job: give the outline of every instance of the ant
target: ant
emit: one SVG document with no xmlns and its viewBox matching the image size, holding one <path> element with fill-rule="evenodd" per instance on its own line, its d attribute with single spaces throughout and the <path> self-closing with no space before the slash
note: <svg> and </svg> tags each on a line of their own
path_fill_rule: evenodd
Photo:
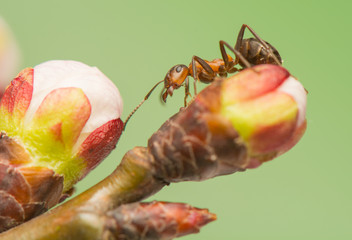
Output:
<svg viewBox="0 0 352 240">
<path fill-rule="evenodd" d="M 187 98 L 191 96 L 189 89 L 189 76 L 192 76 L 194 80 L 194 94 L 197 95 L 196 84 L 198 80 L 206 84 L 213 82 L 218 76 L 222 77 L 226 77 L 228 73 L 234 73 L 240 71 L 245 68 L 249 68 L 253 65 L 266 64 L 282 65 L 282 60 L 277 50 L 270 44 L 262 39 L 252 28 L 245 24 L 243 24 L 239 32 L 235 46 L 233 48 L 226 42 L 221 40 L 219 43 L 222 59 L 215 59 L 211 61 L 204 60 L 197 56 L 193 56 L 191 62 L 188 67 L 186 65 L 180 64 L 173 66 L 167 73 L 164 80 L 157 82 L 147 94 L 142 101 L 130 114 L 125 121 L 124 126 L 125 128 L 128 121 L 141 105 L 146 101 L 157 86 L 163 82 L 164 82 L 164 87 L 161 96 L 162 100 L 166 103 L 168 95 L 172 96 L 175 89 L 185 86 L 184 106 L 187 107 Z M 246 28 L 252 33 L 255 38 L 250 38 L 244 39 L 244 33 Z M 235 54 L 234 60 L 230 55 L 227 54 L 225 47 Z M 240 69 L 235 67 L 238 63 L 242 68 Z"/>
</svg>

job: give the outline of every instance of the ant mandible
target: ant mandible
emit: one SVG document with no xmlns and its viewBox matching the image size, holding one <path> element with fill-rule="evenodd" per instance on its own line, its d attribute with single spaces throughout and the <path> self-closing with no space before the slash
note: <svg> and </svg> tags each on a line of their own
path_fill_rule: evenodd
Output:
<svg viewBox="0 0 352 240">
<path fill-rule="evenodd" d="M 198 80 L 204 83 L 210 83 L 214 81 L 217 76 L 226 77 L 228 73 L 234 73 L 240 71 L 245 68 L 249 68 L 253 65 L 266 64 L 282 65 L 282 60 L 277 50 L 270 44 L 262 39 L 252 28 L 245 24 L 243 24 L 239 32 L 235 46 L 233 48 L 226 42 L 221 40 L 219 43 L 222 59 L 215 59 L 211 61 L 204 60 L 197 56 L 193 56 L 191 62 L 188 67 L 186 65 L 180 64 L 173 66 L 167 73 L 164 79 L 155 84 L 151 90 L 147 94 L 142 101 L 130 114 L 125 121 L 124 126 L 125 128 L 128 121 L 141 105 L 146 101 L 157 86 L 163 82 L 165 83 L 161 97 L 165 103 L 168 95 L 172 96 L 174 90 L 179 88 L 184 85 L 185 89 L 184 106 L 187 107 L 187 98 L 191 95 L 189 91 L 189 76 L 192 76 L 194 80 L 194 94 L 197 95 L 196 84 L 197 80 Z M 244 39 L 244 33 L 246 28 L 252 33 L 255 38 L 250 38 Z M 236 55 L 234 59 L 226 52 L 225 46 Z M 243 68 L 235 68 L 238 63 Z"/>
</svg>

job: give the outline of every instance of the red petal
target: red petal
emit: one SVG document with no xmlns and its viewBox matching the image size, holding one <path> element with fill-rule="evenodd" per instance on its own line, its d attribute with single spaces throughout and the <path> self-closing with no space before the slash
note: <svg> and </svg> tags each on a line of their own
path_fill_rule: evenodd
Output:
<svg viewBox="0 0 352 240">
<path fill-rule="evenodd" d="M 226 99 L 230 101 L 245 101 L 250 99 L 255 98 L 274 90 L 282 84 L 291 74 L 284 68 L 280 66 L 266 64 L 264 65 L 258 65 L 253 68 L 247 69 L 236 75 L 226 80 L 223 87 L 226 93 Z"/>
<path fill-rule="evenodd" d="M 257 154 L 264 154 L 280 150 L 285 143 L 290 139 L 293 134 L 295 130 L 296 121 L 291 120 L 293 121 L 279 122 L 273 125 L 263 126 L 258 128 L 249 140 L 252 150 Z"/>
<path fill-rule="evenodd" d="M 33 88 L 33 68 L 26 68 L 20 72 L 16 78 L 14 78 L 10 85 L 6 90 L 1 100 L 0 104 L 3 112 L 5 110 L 10 113 L 20 118 L 22 118 L 26 112 L 30 104 L 32 98 Z"/>
<path fill-rule="evenodd" d="M 118 141 L 123 129 L 123 123 L 121 119 L 115 119 L 106 123 L 97 129 L 88 136 L 82 144 L 79 151 L 78 156 L 82 157 L 86 160 L 87 168 L 85 175 L 90 171 L 96 167 L 104 158 L 108 156 L 115 147 Z"/>
<path fill-rule="evenodd" d="M 295 130 L 293 134 L 292 134 L 290 139 L 280 148 L 280 153 L 278 154 L 282 154 L 286 152 L 292 148 L 292 147 L 296 145 L 301 138 L 305 132 L 307 126 L 307 122 L 306 120 L 296 129 Z"/>
</svg>

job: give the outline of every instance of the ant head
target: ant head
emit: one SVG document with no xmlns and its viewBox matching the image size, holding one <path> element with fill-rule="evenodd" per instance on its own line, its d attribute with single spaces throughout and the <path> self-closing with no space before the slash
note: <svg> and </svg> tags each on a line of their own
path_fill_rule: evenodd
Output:
<svg viewBox="0 0 352 240">
<path fill-rule="evenodd" d="M 168 95 L 172 96 L 174 90 L 180 88 L 189 74 L 189 70 L 187 66 L 185 65 L 180 64 L 172 67 L 167 73 L 164 79 L 164 87 L 165 91 L 162 94 L 162 98 L 165 103 Z"/>
</svg>

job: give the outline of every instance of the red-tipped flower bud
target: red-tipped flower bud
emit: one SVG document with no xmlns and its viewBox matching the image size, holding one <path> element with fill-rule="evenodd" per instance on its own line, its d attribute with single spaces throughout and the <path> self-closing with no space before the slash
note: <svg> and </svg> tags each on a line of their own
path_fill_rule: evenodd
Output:
<svg viewBox="0 0 352 240">
<path fill-rule="evenodd" d="M 233 126 L 239 134 L 239 141 L 245 144 L 247 148 L 250 161 L 245 168 L 257 167 L 263 162 L 271 159 L 286 151 L 290 148 L 295 145 L 302 135 L 306 126 L 305 116 L 306 106 L 306 92 L 303 86 L 284 68 L 274 65 L 262 65 L 249 69 L 226 80 L 222 87 L 222 98 L 221 113 L 230 120 Z"/>
<path fill-rule="evenodd" d="M 199 232 L 200 228 L 210 222 L 216 220 L 216 215 L 211 213 L 206 209 L 201 209 L 193 207 L 187 204 L 180 203 L 160 202 L 155 201 L 150 203 L 137 203 L 124 205 L 106 215 L 108 218 L 106 229 L 108 235 L 113 236 L 113 239 L 131 239 L 160 240 L 169 240 L 186 235 Z"/>
<path fill-rule="evenodd" d="M 199 94 L 190 106 L 176 114 L 159 129 L 149 140 L 148 147 L 154 162 L 158 177 L 169 182 L 175 182 L 189 180 L 203 180 L 220 175 L 229 174 L 234 172 L 257 167 L 266 161 L 270 160 L 286 151 L 296 144 L 303 134 L 306 127 L 305 113 L 306 103 L 306 92 L 302 85 L 281 66 L 271 65 L 259 65 L 245 70 L 227 79 L 217 80 Z"/>
</svg>

